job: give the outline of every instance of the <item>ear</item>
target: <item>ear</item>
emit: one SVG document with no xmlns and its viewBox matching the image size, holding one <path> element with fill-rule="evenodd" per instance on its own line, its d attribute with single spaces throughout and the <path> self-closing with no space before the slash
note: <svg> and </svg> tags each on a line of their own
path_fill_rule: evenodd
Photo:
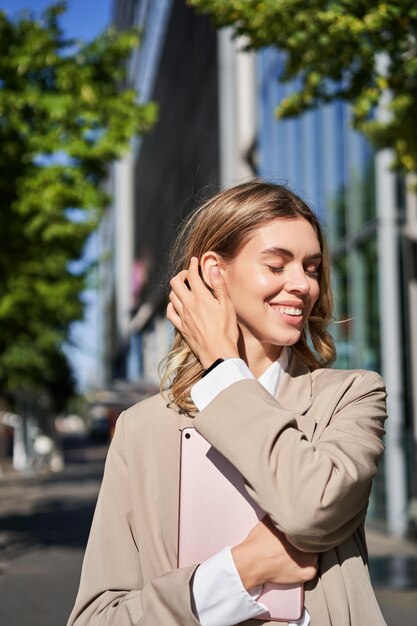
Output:
<svg viewBox="0 0 417 626">
<path fill-rule="evenodd" d="M 202 256 L 200 262 L 200 266 L 203 279 L 207 286 L 212 287 L 209 273 L 211 268 L 217 266 L 221 272 L 224 268 L 224 263 L 220 256 L 216 253 L 212 251 L 206 251 Z"/>
</svg>

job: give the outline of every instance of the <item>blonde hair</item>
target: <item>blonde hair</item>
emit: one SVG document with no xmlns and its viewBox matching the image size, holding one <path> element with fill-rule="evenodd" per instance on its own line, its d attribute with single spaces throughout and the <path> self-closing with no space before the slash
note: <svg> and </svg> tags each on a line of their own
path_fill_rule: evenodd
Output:
<svg viewBox="0 0 417 626">
<path fill-rule="evenodd" d="M 330 254 L 318 218 L 304 201 L 284 186 L 257 180 L 253 180 L 220 192 L 206 202 L 186 219 L 172 250 L 172 276 L 189 266 L 191 257 L 201 258 L 204 253 L 210 250 L 215 252 L 226 261 L 232 261 L 257 228 L 273 220 L 302 217 L 310 223 L 316 234 L 321 248 L 322 258 L 319 275 L 320 294 L 298 341 L 291 349 L 311 370 L 329 365 L 335 358 L 335 346 L 327 328 L 332 316 L 333 300 L 330 278 Z M 180 334 L 176 329 L 171 350 L 161 365 L 161 391 L 169 384 L 169 398 L 180 410 L 188 414 L 195 414 L 195 407 L 190 396 L 190 388 L 201 378 L 203 367 Z"/>
</svg>

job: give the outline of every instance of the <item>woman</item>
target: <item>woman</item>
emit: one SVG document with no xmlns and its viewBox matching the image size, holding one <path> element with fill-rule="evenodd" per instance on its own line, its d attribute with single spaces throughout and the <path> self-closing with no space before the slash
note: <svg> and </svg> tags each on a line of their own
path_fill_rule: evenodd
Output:
<svg viewBox="0 0 417 626">
<path fill-rule="evenodd" d="M 181 254 L 178 274 L 172 279 L 167 315 L 176 329 L 173 349 L 167 358 L 163 384 L 169 383 L 168 391 L 130 408 L 119 418 L 108 459 L 83 566 L 80 589 L 69 624 L 166 626 L 256 624 L 275 622 L 252 621 L 265 610 L 257 600 L 263 584 L 305 582 L 305 611 L 300 624 L 315 626 L 381 626 L 385 623 L 370 585 L 363 527 L 371 485 L 383 447 L 381 440 L 385 416 L 385 391 L 380 377 L 372 372 L 325 369 L 335 356 L 333 343 L 327 329 L 332 309 L 329 256 L 317 218 L 303 201 L 282 186 L 253 181 L 220 193 L 200 208 L 188 221 L 176 245 Z M 176 569 L 180 431 L 191 424 L 244 475 L 249 493 L 269 517 L 257 524 L 243 543 L 224 550 L 198 566 Z"/>
</svg>

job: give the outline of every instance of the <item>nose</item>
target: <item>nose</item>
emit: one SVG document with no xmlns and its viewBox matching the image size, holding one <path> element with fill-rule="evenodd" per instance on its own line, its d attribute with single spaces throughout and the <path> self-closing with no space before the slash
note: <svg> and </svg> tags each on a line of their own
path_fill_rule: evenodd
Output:
<svg viewBox="0 0 417 626">
<path fill-rule="evenodd" d="M 291 293 L 307 294 L 310 289 L 310 284 L 306 275 L 305 270 L 303 266 L 299 267 L 298 265 L 291 268 L 287 267 L 287 282 L 285 287 L 287 292 Z"/>
</svg>

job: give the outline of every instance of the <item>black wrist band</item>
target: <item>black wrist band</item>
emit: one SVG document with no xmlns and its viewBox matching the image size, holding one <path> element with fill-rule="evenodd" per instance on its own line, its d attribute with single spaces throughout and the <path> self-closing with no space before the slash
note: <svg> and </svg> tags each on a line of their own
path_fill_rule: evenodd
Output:
<svg viewBox="0 0 417 626">
<path fill-rule="evenodd" d="M 211 366 L 204 370 L 202 376 L 203 377 L 213 370 L 216 367 L 221 363 L 224 362 L 225 359 L 221 358 L 219 358 L 213 362 Z"/>
</svg>

